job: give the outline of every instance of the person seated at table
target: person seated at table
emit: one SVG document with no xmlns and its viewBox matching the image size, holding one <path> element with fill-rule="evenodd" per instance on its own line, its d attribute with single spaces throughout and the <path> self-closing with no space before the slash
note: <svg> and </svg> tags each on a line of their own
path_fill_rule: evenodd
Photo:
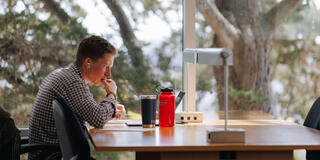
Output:
<svg viewBox="0 0 320 160">
<path fill-rule="evenodd" d="M 59 144 L 53 114 L 52 104 L 53 100 L 59 97 L 64 99 L 82 122 L 84 121 L 88 122 L 92 127 L 102 128 L 107 121 L 114 117 L 119 118 L 126 111 L 122 105 L 118 105 L 116 100 L 117 86 L 115 82 L 111 79 L 107 79 L 111 76 L 111 68 L 117 52 L 114 46 L 105 39 L 98 36 L 91 36 L 81 41 L 78 47 L 76 58 L 74 63 L 65 68 L 58 69 L 49 74 L 43 81 L 40 87 L 34 102 L 30 119 L 30 124 L 29 143 L 40 143 Z M 102 84 L 106 93 L 106 96 L 100 104 L 96 102 L 87 85 L 88 82 L 98 85 Z M 29 159 L 39 159 L 38 155 L 43 155 L 44 153 L 40 151 L 41 152 L 33 152 L 29 154 Z M 46 154 L 54 159 L 60 159 L 60 153 L 46 153 Z"/>
</svg>

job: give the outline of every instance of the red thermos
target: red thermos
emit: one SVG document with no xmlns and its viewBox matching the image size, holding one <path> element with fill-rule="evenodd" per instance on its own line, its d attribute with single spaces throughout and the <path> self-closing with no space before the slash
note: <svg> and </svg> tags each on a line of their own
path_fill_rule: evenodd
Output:
<svg viewBox="0 0 320 160">
<path fill-rule="evenodd" d="M 159 96 L 159 125 L 162 127 L 170 127 L 174 126 L 175 114 L 175 97 L 173 93 L 173 89 L 169 88 L 163 88 L 165 89 L 161 89 L 161 93 Z"/>
</svg>

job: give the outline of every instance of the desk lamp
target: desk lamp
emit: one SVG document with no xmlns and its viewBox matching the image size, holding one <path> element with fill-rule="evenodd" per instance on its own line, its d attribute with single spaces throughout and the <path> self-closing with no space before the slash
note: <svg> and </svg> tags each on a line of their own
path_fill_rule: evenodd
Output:
<svg viewBox="0 0 320 160">
<path fill-rule="evenodd" d="M 207 142 L 212 143 L 229 143 L 227 142 L 236 143 L 245 143 L 245 130 L 241 128 L 228 128 L 228 66 L 233 65 L 232 52 L 230 49 L 222 48 L 186 48 L 183 52 L 183 63 L 205 64 L 212 65 L 221 66 L 225 66 L 224 72 L 225 82 L 224 80 L 225 98 L 225 124 L 224 129 L 219 129 L 207 130 Z"/>
</svg>

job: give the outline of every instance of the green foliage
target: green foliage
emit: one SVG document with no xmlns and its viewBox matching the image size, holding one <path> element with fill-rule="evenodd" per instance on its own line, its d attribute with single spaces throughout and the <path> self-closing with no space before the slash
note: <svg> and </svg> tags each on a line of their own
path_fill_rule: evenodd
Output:
<svg viewBox="0 0 320 160">
<path fill-rule="evenodd" d="M 272 79 L 279 82 L 283 85 L 283 92 L 275 93 L 276 100 L 282 107 L 282 111 L 281 113 L 284 118 L 288 118 L 293 116 L 298 117 L 302 118 L 297 120 L 298 123 L 302 123 L 304 118 L 309 110 L 312 104 L 320 94 L 318 85 L 320 80 L 319 69 L 319 55 L 320 45 L 315 43 L 316 37 L 320 35 L 319 31 L 320 23 L 318 20 L 319 11 L 315 6 L 312 1 L 308 1 L 303 5 L 289 18 L 288 22 L 276 31 L 275 37 L 270 55 L 271 80 Z"/>
<path fill-rule="evenodd" d="M 249 90 L 251 91 L 238 90 L 234 88 L 231 87 L 230 90 L 229 95 L 230 97 L 234 102 L 236 106 L 248 106 L 248 107 L 252 106 L 261 102 L 265 102 L 269 101 L 269 98 L 265 98 L 260 96 L 262 95 L 258 92 L 254 91 Z"/>
<path fill-rule="evenodd" d="M 134 152 L 96 152 L 93 145 L 90 142 L 89 145 L 90 143 L 91 156 L 96 159 L 99 160 L 131 160 L 135 158 L 134 156 Z"/>
<path fill-rule="evenodd" d="M 72 19 L 66 24 L 60 24 L 55 17 L 50 17 L 46 20 L 42 20 L 37 17 L 36 13 L 32 13 L 27 9 L 18 13 L 11 10 L 0 15 L 0 77 L 5 85 L 6 84 L 4 88 L 1 88 L 0 96 L 2 105 L 10 111 L 20 106 L 32 104 L 38 89 L 44 77 L 48 75 L 52 71 L 57 68 L 67 65 L 74 61 L 77 45 L 81 39 L 88 35 L 87 31 L 80 24 L 76 23 L 76 19 Z"/>
<path fill-rule="evenodd" d="M 142 3 L 144 4 L 144 8 L 147 10 L 154 10 L 159 7 L 160 3 L 158 0 L 143 0 Z"/>
<path fill-rule="evenodd" d="M 130 61 L 129 57 L 126 52 L 120 50 L 117 57 L 114 62 L 114 66 L 112 70 L 112 75 L 113 79 L 117 82 L 118 90 L 118 100 L 124 105 L 129 107 L 128 109 L 133 111 L 140 112 L 139 103 L 139 97 L 137 97 L 141 94 L 155 94 L 155 88 L 156 88 L 160 85 L 159 82 L 155 81 L 151 81 L 150 79 L 156 79 L 153 77 L 145 77 L 141 76 L 141 73 L 137 72 L 136 68 L 134 67 L 129 63 Z"/>
<path fill-rule="evenodd" d="M 199 76 L 197 80 L 197 90 L 204 91 L 212 91 L 213 86 L 208 79 L 208 78 L 203 76 Z"/>
</svg>

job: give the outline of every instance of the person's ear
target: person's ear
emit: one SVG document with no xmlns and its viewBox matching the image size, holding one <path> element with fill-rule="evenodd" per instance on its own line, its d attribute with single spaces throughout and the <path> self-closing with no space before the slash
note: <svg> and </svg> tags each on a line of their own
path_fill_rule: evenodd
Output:
<svg viewBox="0 0 320 160">
<path fill-rule="evenodd" d="M 87 69 L 90 69 L 90 67 L 92 60 L 90 58 L 86 58 L 84 61 L 84 65 L 85 65 Z"/>
</svg>

